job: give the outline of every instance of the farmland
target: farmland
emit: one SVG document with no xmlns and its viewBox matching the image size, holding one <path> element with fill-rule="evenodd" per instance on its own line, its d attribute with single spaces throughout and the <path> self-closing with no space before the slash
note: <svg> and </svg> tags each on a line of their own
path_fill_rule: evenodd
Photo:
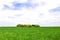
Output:
<svg viewBox="0 0 60 40">
<path fill-rule="evenodd" d="M 60 27 L 30 27 L 32 28 L 26 27 L 0 27 L 0 40 L 60 40 Z"/>
</svg>

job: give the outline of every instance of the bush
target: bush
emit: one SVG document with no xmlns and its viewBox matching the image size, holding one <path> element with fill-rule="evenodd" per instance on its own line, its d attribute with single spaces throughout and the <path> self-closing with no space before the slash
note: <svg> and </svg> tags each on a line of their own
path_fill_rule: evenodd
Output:
<svg viewBox="0 0 60 40">
<path fill-rule="evenodd" d="M 24 25 L 24 27 L 33 27 L 30 25 Z"/>
<path fill-rule="evenodd" d="M 17 24 L 17 27 L 24 27 L 24 25 L 22 24 Z"/>
<path fill-rule="evenodd" d="M 34 25 L 33 23 L 32 27 L 40 27 L 40 25 Z"/>
</svg>

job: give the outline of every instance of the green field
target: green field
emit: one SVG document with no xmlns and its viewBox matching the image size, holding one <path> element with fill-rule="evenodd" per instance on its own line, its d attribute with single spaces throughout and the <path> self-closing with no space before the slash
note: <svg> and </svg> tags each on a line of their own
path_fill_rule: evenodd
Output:
<svg viewBox="0 0 60 40">
<path fill-rule="evenodd" d="M 7 27 L 3 28 L 5 27 L 0 27 L 0 40 L 60 40 L 60 28 L 58 27 L 53 28 L 55 27 L 34 27 L 36 28 L 33 27 L 29 28 L 25 27 L 27 28 L 23 27 Z"/>
</svg>

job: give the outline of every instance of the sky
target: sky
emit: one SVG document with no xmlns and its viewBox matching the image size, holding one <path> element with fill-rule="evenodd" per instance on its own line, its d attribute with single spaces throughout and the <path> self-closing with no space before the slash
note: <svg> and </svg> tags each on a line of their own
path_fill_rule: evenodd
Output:
<svg viewBox="0 0 60 40">
<path fill-rule="evenodd" d="M 59 0 L 0 0 L 0 26 L 9 26 L 14 25 L 14 26 L 18 24 L 37 24 L 41 26 L 60 26 L 60 4 Z"/>
</svg>

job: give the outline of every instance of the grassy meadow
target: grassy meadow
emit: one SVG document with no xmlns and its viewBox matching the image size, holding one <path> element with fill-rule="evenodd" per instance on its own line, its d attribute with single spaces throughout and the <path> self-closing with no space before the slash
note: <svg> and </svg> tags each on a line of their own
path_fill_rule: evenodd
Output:
<svg viewBox="0 0 60 40">
<path fill-rule="evenodd" d="M 30 27 L 32 28 L 26 27 L 0 27 L 0 40 L 60 40 L 60 27 Z"/>
</svg>

